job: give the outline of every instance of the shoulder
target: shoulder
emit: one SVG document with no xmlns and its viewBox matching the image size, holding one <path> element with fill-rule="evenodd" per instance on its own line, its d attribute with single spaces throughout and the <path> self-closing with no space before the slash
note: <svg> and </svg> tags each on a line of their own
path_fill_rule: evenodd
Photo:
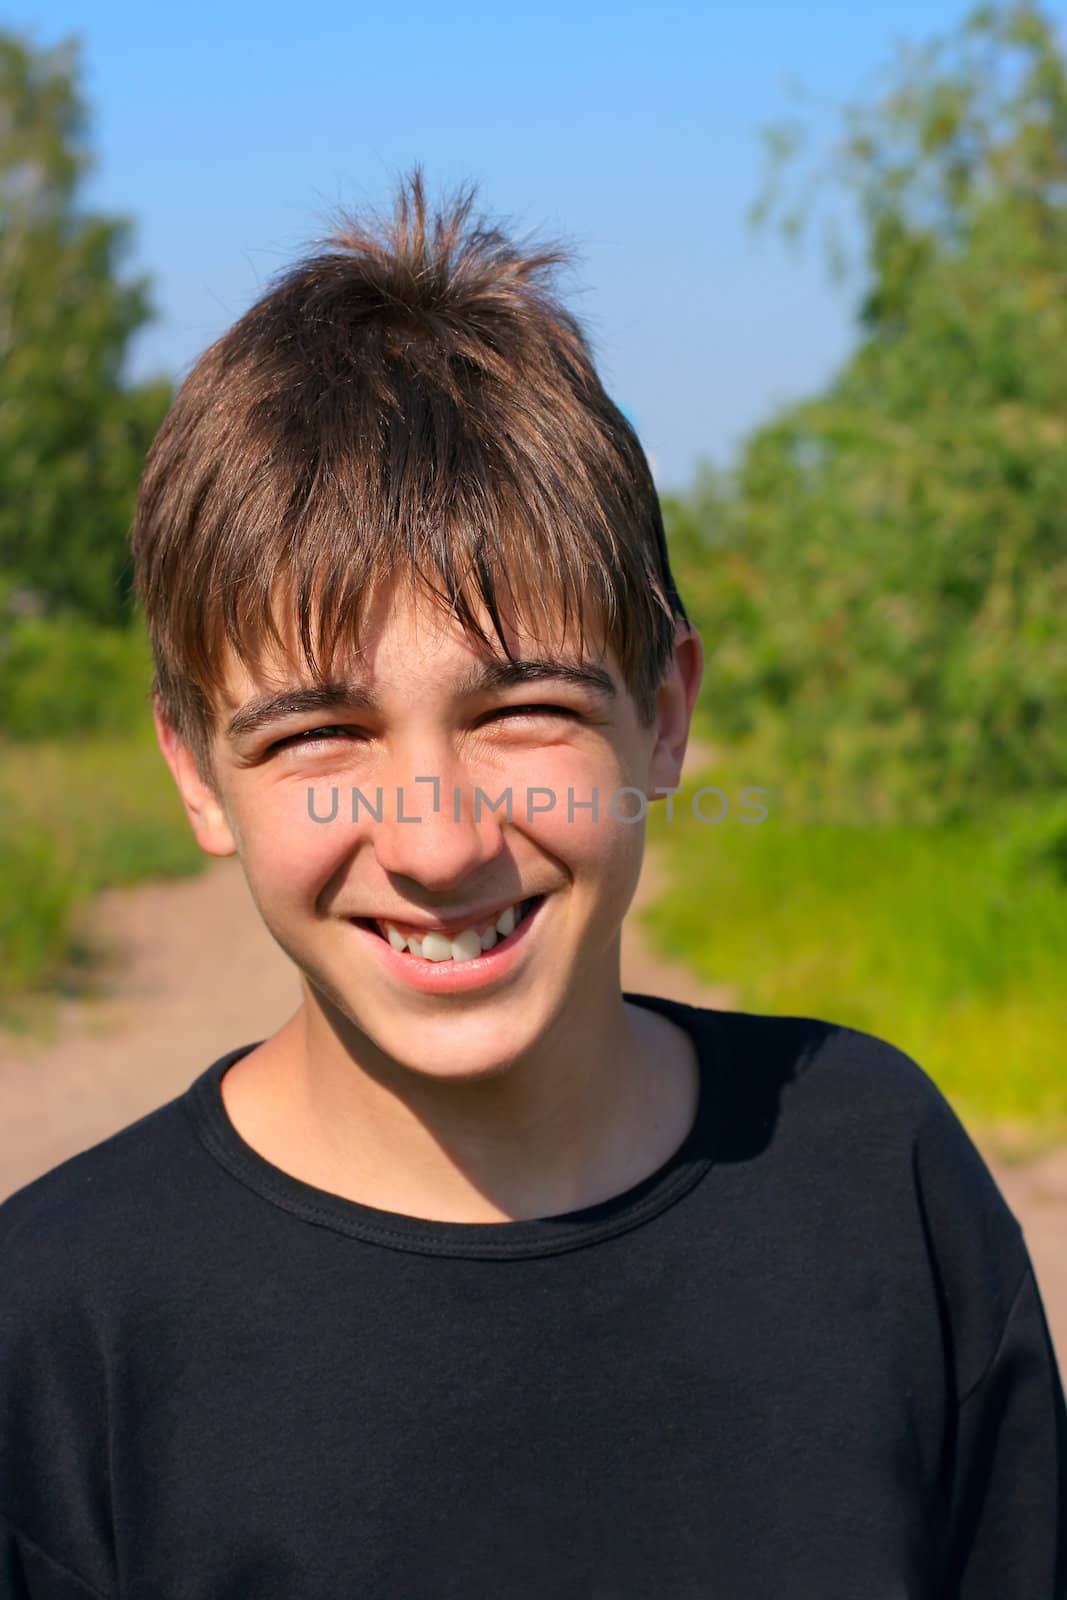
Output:
<svg viewBox="0 0 1067 1600">
<path fill-rule="evenodd" d="M 963 1152 L 973 1145 L 948 1100 L 922 1064 L 888 1038 L 825 1018 L 808 1015 L 779 1014 L 715 1009 L 659 997 L 638 995 L 690 1032 L 696 1044 L 709 1093 L 724 1120 L 740 1128 L 761 1124 L 781 1139 L 872 1137 L 882 1144 L 946 1138 Z"/>
<path fill-rule="evenodd" d="M 176 1099 L 153 1111 L 87 1149 L 67 1159 L 14 1192 L 0 1203 L 0 1276 L 18 1290 L 6 1300 L 39 1307 L 42 1302 L 62 1300 L 68 1308 L 74 1298 L 91 1298 L 93 1287 L 136 1254 L 139 1241 L 147 1241 L 158 1223 L 158 1206 L 165 1201 L 190 1140 L 187 1122 Z"/>
<path fill-rule="evenodd" d="M 849 1025 L 810 1015 L 784 1015 L 684 1006 L 696 1025 L 703 1056 L 722 1092 L 740 1107 L 761 1108 L 799 1121 L 828 1118 L 836 1127 L 861 1126 L 875 1118 L 883 1129 L 899 1135 L 919 1128 L 929 1117 L 955 1116 L 944 1096 L 922 1064 L 888 1039 Z"/>
<path fill-rule="evenodd" d="M 922 1179 L 936 1187 L 939 1171 L 993 1192 L 996 1187 L 985 1161 L 944 1092 L 919 1060 L 885 1037 L 827 1019 L 809 1016 L 701 1011 L 712 1056 L 718 1048 L 725 1091 L 739 1106 L 758 1107 L 781 1122 L 783 1136 L 832 1143 L 842 1150 L 851 1138 L 855 1150 L 908 1149 Z"/>
<path fill-rule="evenodd" d="M 737 1159 L 766 1156 L 776 1173 L 785 1174 L 781 1188 L 799 1208 L 812 1199 L 821 1216 L 837 1215 L 836 1233 L 860 1251 L 925 1257 L 964 1383 L 983 1369 L 1030 1264 L 1023 1232 L 986 1161 L 952 1105 L 920 1062 L 884 1037 L 821 1018 L 710 1011 L 702 1014 L 713 1065 L 717 1046 L 726 1124 L 746 1130 L 734 1137 Z"/>
<path fill-rule="evenodd" d="M 986 1162 L 951 1102 L 919 1060 L 883 1036 L 821 1018 L 733 1012 L 723 1015 L 724 1034 L 733 1052 L 735 1068 L 763 1088 L 778 1092 L 783 1123 L 793 1122 L 805 1139 L 816 1136 L 843 1149 L 846 1139 L 857 1156 L 893 1149 L 907 1153 L 916 1181 L 929 1205 L 945 1202 L 955 1193 L 983 1200 L 983 1209 L 995 1212 L 1010 1231 L 1018 1230 Z"/>
</svg>

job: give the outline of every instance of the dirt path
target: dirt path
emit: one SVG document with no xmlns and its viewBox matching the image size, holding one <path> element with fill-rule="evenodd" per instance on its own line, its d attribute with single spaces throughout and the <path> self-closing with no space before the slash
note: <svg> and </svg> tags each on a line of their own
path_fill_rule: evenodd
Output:
<svg viewBox="0 0 1067 1600">
<path fill-rule="evenodd" d="M 62 1004 L 52 1038 L 36 1041 L 0 1030 L 0 1198 L 182 1092 L 211 1061 L 237 1045 L 268 1037 L 293 1013 L 301 998 L 295 969 L 264 928 L 236 861 L 219 859 L 199 877 L 108 892 L 94 905 L 93 928 L 113 951 L 102 998 Z M 1062 1371 L 1067 1370 L 1067 1148 L 1057 1149 L 1026 1165 L 1008 1166 L 993 1150 L 982 1148 L 1003 1193 L 1022 1226 L 1035 1265 Z M 737 1003 L 728 989 L 704 986 L 685 969 L 652 956 L 631 914 L 623 934 L 623 987 L 632 992 L 657 993 L 695 1004 L 727 1009 Z M 663 888 L 661 867 L 650 848 L 633 910 L 651 902 Z M 689 784 L 708 754 L 692 744 L 683 782 Z"/>
</svg>

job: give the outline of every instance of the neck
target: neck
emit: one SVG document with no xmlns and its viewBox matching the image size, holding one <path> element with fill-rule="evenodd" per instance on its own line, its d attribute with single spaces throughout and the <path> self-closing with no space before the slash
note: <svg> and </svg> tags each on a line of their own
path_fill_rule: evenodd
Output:
<svg viewBox="0 0 1067 1600">
<path fill-rule="evenodd" d="M 591 1004 L 584 993 L 580 1018 L 563 1011 L 539 1042 L 535 1057 L 515 1058 L 499 1070 L 475 1077 L 412 1072 L 384 1055 L 305 989 L 305 1002 L 282 1030 L 249 1056 L 242 1080 L 230 1083 L 236 1067 L 222 1080 L 227 1107 L 241 1135 L 272 1162 L 319 1188 L 376 1208 L 431 1220 L 472 1223 L 546 1217 L 596 1204 L 630 1188 L 661 1166 L 685 1139 L 695 1116 L 699 1080 L 695 1052 L 685 1032 L 661 1015 L 623 1001 L 617 978 Z"/>
</svg>

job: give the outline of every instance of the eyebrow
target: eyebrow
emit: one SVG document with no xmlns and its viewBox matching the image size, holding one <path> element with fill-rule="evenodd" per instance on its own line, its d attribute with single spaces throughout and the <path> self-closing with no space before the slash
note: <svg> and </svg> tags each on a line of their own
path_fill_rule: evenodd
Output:
<svg viewBox="0 0 1067 1600">
<path fill-rule="evenodd" d="M 292 716 L 336 710 L 379 711 L 381 707 L 377 697 L 364 686 L 341 679 L 318 685 L 286 689 L 254 698 L 241 707 L 228 722 L 226 732 L 230 741 L 237 741 Z M 497 660 L 472 669 L 457 685 L 459 697 L 466 698 L 488 691 L 553 681 L 584 689 L 605 702 L 617 699 L 616 685 L 609 673 L 600 666 L 536 658 L 515 661 Z"/>
</svg>

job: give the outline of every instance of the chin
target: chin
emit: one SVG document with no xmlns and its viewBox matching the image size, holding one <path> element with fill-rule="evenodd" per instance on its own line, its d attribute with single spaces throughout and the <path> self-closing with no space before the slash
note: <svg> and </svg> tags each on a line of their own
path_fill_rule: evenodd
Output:
<svg viewBox="0 0 1067 1600">
<path fill-rule="evenodd" d="M 442 1070 L 428 1070 L 424 1063 L 402 1063 L 408 1073 L 425 1081 L 453 1084 L 471 1084 L 490 1081 L 505 1077 L 515 1068 L 517 1058 L 511 1052 L 505 1059 L 498 1055 L 482 1062 L 469 1062 Z"/>
<path fill-rule="evenodd" d="M 313 983 L 314 998 L 332 1031 L 357 1060 L 368 1047 L 422 1080 L 454 1083 L 487 1080 L 505 1075 L 537 1040 L 538 1034 L 523 1039 L 514 1021 L 493 1008 L 480 1007 L 480 1013 L 455 1003 L 430 1015 L 402 1017 L 396 1010 L 370 1015 L 328 984 Z M 527 1026 L 532 1022 L 532 1009 L 527 1001 L 520 1009 Z"/>
</svg>

